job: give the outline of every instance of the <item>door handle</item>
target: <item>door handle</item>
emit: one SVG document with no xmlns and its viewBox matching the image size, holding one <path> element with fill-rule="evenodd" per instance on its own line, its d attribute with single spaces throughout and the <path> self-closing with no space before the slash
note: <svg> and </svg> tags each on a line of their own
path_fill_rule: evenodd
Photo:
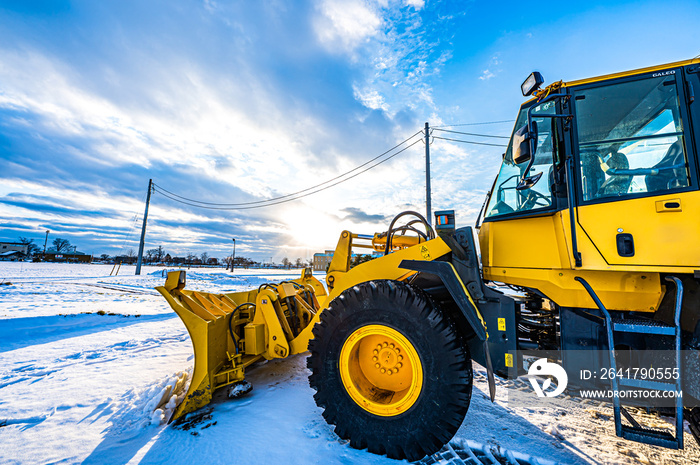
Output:
<svg viewBox="0 0 700 465">
<path fill-rule="evenodd" d="M 675 198 L 671 199 L 660 200 L 655 202 L 656 210 L 657 213 L 670 212 L 682 212 L 681 198 Z"/>
<path fill-rule="evenodd" d="M 635 254 L 634 242 L 632 234 L 626 233 L 622 233 L 616 235 L 616 241 L 618 254 L 622 257 L 633 257 Z"/>
</svg>

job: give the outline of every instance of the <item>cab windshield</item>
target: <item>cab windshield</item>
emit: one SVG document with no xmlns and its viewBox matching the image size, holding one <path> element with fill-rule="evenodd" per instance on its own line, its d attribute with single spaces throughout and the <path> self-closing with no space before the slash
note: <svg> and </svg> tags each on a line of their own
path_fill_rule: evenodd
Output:
<svg viewBox="0 0 700 465">
<path fill-rule="evenodd" d="M 551 181 L 553 161 L 553 150 L 551 124 L 551 118 L 538 117 L 538 115 L 555 114 L 555 101 L 550 101 L 536 106 L 532 111 L 532 119 L 538 126 L 537 148 L 535 154 L 535 159 L 529 175 L 543 173 L 542 178 L 533 186 L 527 189 L 517 190 L 516 188 L 527 167 L 527 163 L 516 165 L 513 161 L 513 136 L 511 136 L 485 215 L 486 219 L 514 213 L 519 213 L 545 209 L 552 205 Z M 521 108 L 513 132 L 527 124 L 527 113 L 530 105 Z"/>
<path fill-rule="evenodd" d="M 609 84 L 574 92 L 578 145 L 580 164 L 579 173 L 584 201 L 641 194 L 660 195 L 672 190 L 689 187 L 689 178 L 676 81 L 674 75 L 662 75 L 625 82 Z"/>
</svg>

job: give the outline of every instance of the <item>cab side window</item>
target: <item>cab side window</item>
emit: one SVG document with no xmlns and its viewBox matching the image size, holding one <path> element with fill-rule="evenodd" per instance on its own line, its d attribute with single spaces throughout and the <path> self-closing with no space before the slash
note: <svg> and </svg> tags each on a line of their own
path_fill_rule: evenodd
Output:
<svg viewBox="0 0 700 465">
<path fill-rule="evenodd" d="M 584 201 L 646 193 L 662 193 L 690 185 L 676 82 L 673 74 L 575 91 L 574 95 L 582 192 Z"/>
<path fill-rule="evenodd" d="M 538 126 L 538 136 L 534 162 L 529 176 L 542 172 L 542 177 L 538 182 L 528 189 L 518 190 L 516 188 L 526 168 L 527 162 L 519 165 L 514 164 L 512 151 L 513 139 L 512 135 L 506 152 L 487 207 L 485 218 L 490 218 L 513 213 L 522 213 L 545 209 L 552 206 L 552 196 L 551 187 L 553 176 L 553 142 L 552 119 L 538 115 L 556 113 L 555 102 L 551 101 L 537 106 L 532 112 L 532 119 Z M 527 123 L 527 112 L 529 107 L 523 107 L 520 112 L 515 125 L 515 131 Z"/>
</svg>

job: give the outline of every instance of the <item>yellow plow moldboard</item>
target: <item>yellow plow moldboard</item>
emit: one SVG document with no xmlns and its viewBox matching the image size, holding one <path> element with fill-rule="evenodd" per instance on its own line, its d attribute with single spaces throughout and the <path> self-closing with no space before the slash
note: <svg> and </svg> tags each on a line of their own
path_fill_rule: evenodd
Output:
<svg viewBox="0 0 700 465">
<path fill-rule="evenodd" d="M 216 294 L 185 290 L 185 271 L 169 272 L 165 285 L 156 288 L 165 298 L 184 324 L 190 336 L 194 352 L 194 367 L 184 400 L 177 406 L 171 420 L 175 420 L 208 404 L 212 399 L 212 393 L 219 388 L 244 381 L 244 368 L 262 359 L 284 358 L 291 354 L 305 351 L 312 333 L 305 330 L 311 326 L 320 307 L 315 296 L 325 294 L 322 284 L 312 277 L 310 271 L 305 270 L 301 278 L 276 284 L 266 283 L 256 289 L 236 293 Z"/>
</svg>

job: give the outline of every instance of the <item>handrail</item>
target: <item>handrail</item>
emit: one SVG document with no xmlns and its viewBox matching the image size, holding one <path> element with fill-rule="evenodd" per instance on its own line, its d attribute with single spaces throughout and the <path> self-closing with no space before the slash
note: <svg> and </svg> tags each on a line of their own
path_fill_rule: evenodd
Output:
<svg viewBox="0 0 700 465">
<path fill-rule="evenodd" d="M 598 308 L 604 315 L 609 352 L 610 366 L 612 373 L 617 373 L 614 346 L 612 319 L 609 312 L 602 303 L 588 282 L 584 278 L 576 276 L 574 279 L 582 284 Z M 611 376 L 610 380 L 613 393 L 613 406 L 615 421 L 616 432 L 617 436 L 621 436 L 622 432 L 621 413 L 620 398 L 614 394 L 619 391 L 618 381 L 616 376 Z"/>
</svg>

